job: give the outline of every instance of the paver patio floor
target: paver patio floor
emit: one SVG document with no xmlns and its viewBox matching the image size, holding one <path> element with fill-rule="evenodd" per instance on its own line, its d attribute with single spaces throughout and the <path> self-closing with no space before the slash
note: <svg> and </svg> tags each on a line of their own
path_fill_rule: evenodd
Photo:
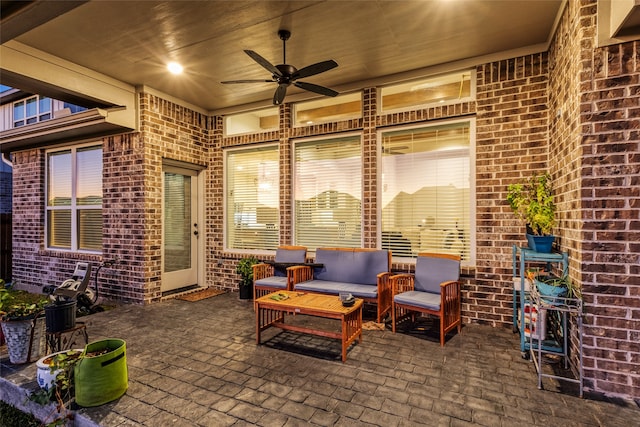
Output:
<svg viewBox="0 0 640 427">
<path fill-rule="evenodd" d="M 450 334 L 445 347 L 441 349 L 436 335 L 417 333 L 393 333 L 389 330 L 364 330 L 363 343 L 352 345 L 346 363 L 340 363 L 340 341 L 272 329 L 266 332 L 261 347 L 255 344 L 255 318 L 252 302 L 240 300 L 234 292 L 195 302 L 171 300 L 147 306 L 124 306 L 83 318 L 87 322 L 90 341 L 107 338 L 120 338 L 126 341 L 130 388 L 121 399 L 98 407 L 79 409 L 76 426 L 234 426 L 251 425 L 274 426 L 324 425 L 341 426 L 470 426 L 474 425 L 497 426 L 541 425 L 629 427 L 640 423 L 640 410 L 635 402 L 578 398 L 574 385 L 544 380 L 545 390 L 538 390 L 534 365 L 520 356 L 518 337 L 509 330 L 474 324 L 464 326 L 462 334 Z M 0 399 L 11 402 L 25 400 L 16 387 L 34 389 L 35 364 L 11 366 L 5 350 L 2 355 L 2 383 Z M 300 318 L 295 321 L 317 321 Z"/>
</svg>

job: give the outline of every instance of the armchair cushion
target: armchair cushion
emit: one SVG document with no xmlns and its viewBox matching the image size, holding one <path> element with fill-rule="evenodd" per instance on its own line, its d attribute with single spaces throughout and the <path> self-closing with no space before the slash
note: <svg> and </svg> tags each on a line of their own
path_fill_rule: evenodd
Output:
<svg viewBox="0 0 640 427">
<path fill-rule="evenodd" d="M 428 310 L 439 311 L 440 309 L 441 298 L 439 293 L 437 294 L 429 292 L 415 291 L 409 291 L 398 294 L 394 296 L 394 303 L 410 305 L 416 307 L 420 307 Z"/>
<path fill-rule="evenodd" d="M 255 286 L 262 287 L 268 287 L 276 289 L 287 289 L 288 281 L 287 276 L 272 276 L 261 279 L 255 281 Z"/>
<path fill-rule="evenodd" d="M 428 292 L 440 295 L 441 290 L 439 285 L 443 282 L 454 280 L 459 280 L 460 266 L 460 262 L 456 259 L 419 256 L 416 261 L 415 278 L 414 287 L 416 291 Z"/>
</svg>

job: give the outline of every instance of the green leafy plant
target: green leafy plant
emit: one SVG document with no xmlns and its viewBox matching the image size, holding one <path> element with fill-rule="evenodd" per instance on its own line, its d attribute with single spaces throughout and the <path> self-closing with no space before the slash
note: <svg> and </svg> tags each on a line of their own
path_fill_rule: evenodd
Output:
<svg viewBox="0 0 640 427">
<path fill-rule="evenodd" d="M 251 256 L 239 260 L 236 269 L 236 273 L 241 276 L 241 286 L 251 286 L 253 279 L 253 270 L 252 266 L 261 262 L 255 257 Z"/>
<path fill-rule="evenodd" d="M 43 295 L 31 294 L 27 292 L 7 289 L 4 285 L 0 290 L 0 320 L 5 321 L 31 320 L 39 316 L 44 311 L 44 305 L 48 303 L 49 299 Z"/>
<path fill-rule="evenodd" d="M 71 402 L 74 394 L 74 384 L 73 377 L 75 365 L 84 357 L 82 350 L 68 350 L 68 351 L 56 354 L 45 359 L 45 363 L 49 363 L 50 372 L 53 374 L 57 373 L 55 384 L 51 387 L 47 389 L 40 389 L 31 393 L 28 399 L 44 406 L 53 400 L 57 402 L 55 413 L 53 413 L 47 418 L 52 420 L 47 423 L 47 427 L 67 425 L 67 421 L 73 418 L 73 413 L 67 409 L 67 405 Z"/>
<path fill-rule="evenodd" d="M 541 275 L 537 275 L 535 279 L 548 285 L 556 287 L 563 287 L 567 289 L 566 298 L 581 298 L 581 289 L 572 282 L 568 276 L 559 277 L 552 275 L 545 276 Z"/>
<path fill-rule="evenodd" d="M 551 179 L 550 174 L 546 173 L 541 175 L 535 175 L 524 183 L 509 184 L 507 196 L 507 201 L 518 219 L 522 219 L 525 223 L 535 235 L 550 235 L 556 222 L 555 216 L 556 208 L 553 198 L 553 190 L 551 184 Z"/>
</svg>

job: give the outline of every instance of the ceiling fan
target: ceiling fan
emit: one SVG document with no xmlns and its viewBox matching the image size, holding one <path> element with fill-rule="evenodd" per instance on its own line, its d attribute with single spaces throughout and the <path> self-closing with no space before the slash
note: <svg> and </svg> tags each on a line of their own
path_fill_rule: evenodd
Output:
<svg viewBox="0 0 640 427">
<path fill-rule="evenodd" d="M 286 63 L 286 42 L 291 36 L 290 31 L 281 29 L 277 32 L 279 37 L 283 42 L 283 64 L 273 65 L 268 61 L 257 53 L 251 50 L 244 50 L 244 52 L 260 65 L 273 74 L 271 80 L 234 80 L 220 82 L 224 84 L 253 83 L 276 82 L 278 85 L 273 97 L 273 105 L 281 105 L 285 97 L 288 86 L 292 84 L 297 87 L 312 92 L 327 96 L 334 97 L 338 95 L 338 92 L 328 88 L 307 82 L 297 81 L 298 79 L 312 76 L 329 70 L 339 66 L 334 60 L 324 61 L 307 66 L 299 70 L 293 66 Z"/>
</svg>

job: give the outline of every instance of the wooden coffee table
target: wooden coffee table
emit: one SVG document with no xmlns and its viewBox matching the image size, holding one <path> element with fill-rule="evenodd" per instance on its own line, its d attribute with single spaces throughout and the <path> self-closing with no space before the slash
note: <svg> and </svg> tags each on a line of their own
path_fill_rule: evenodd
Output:
<svg viewBox="0 0 640 427">
<path fill-rule="evenodd" d="M 342 344 L 342 362 L 346 361 L 347 350 L 350 344 L 356 340 L 361 343 L 362 337 L 362 299 L 356 299 L 354 306 L 344 308 L 338 296 L 288 291 L 277 291 L 261 297 L 256 300 L 256 344 L 260 345 L 260 332 L 272 326 L 287 330 L 311 334 L 341 340 Z M 341 333 L 317 329 L 285 323 L 285 314 L 299 314 L 331 319 L 341 320 Z"/>
</svg>

